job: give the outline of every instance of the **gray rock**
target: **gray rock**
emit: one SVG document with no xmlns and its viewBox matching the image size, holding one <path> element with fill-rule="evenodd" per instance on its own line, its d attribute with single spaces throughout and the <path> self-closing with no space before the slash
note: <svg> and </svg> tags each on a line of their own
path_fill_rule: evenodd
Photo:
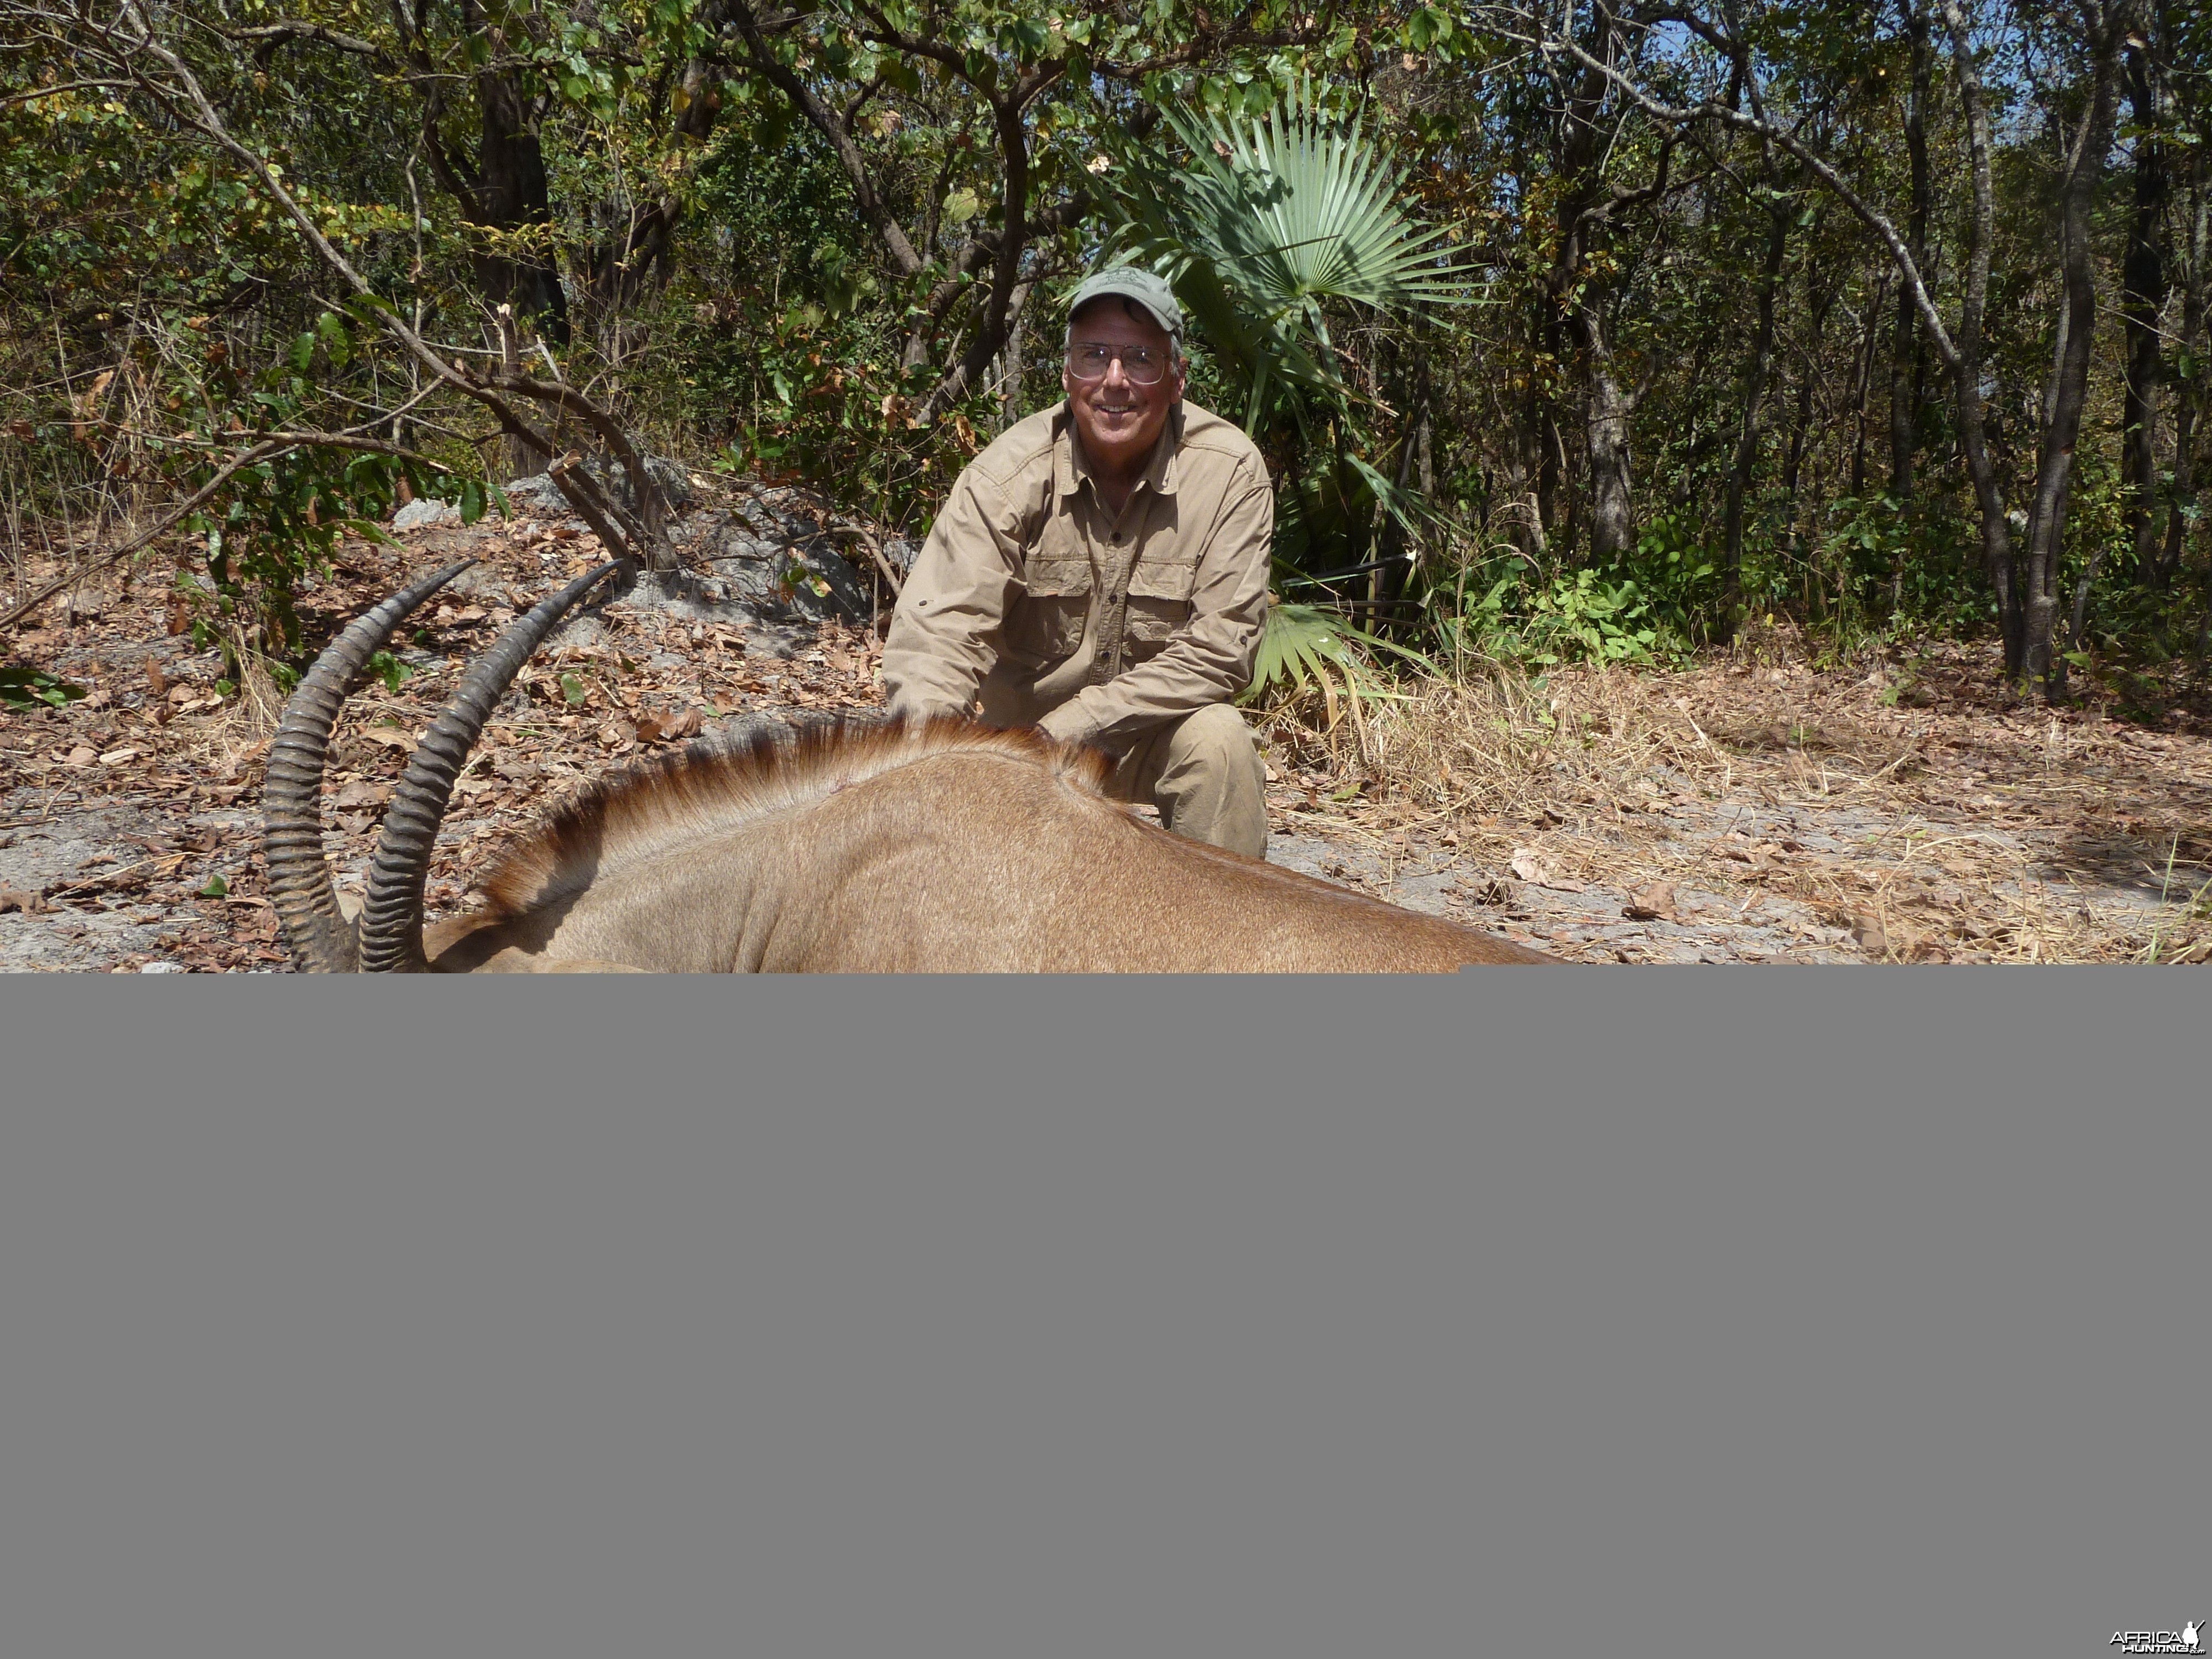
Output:
<svg viewBox="0 0 2212 1659">
<path fill-rule="evenodd" d="M 810 544 L 766 545 L 749 537 L 727 538 L 708 557 L 718 580 L 728 586 L 731 597 L 768 617 L 820 620 L 836 614 L 858 621 L 869 615 L 867 598 L 850 565 L 823 541 Z"/>
<path fill-rule="evenodd" d="M 541 516 L 568 516 L 573 510 L 548 474 L 539 473 L 509 481 L 502 486 L 511 507 L 517 511 Z"/>
<path fill-rule="evenodd" d="M 523 600 L 522 609 L 534 601 L 526 589 L 518 590 L 507 576 L 493 567 L 479 564 L 463 571 L 450 581 L 443 592 L 453 597 L 476 599 L 512 606 L 519 599 Z"/>
<path fill-rule="evenodd" d="M 695 556 L 704 558 L 713 574 L 700 585 L 709 598 L 736 604 L 766 619 L 818 621 L 834 616 L 860 621 L 870 616 L 869 597 L 859 574 L 842 553 L 842 538 L 825 532 L 812 519 L 756 501 L 741 514 L 715 514 L 692 545 Z"/>
<path fill-rule="evenodd" d="M 400 507 L 392 520 L 392 527 L 395 532 L 446 523 L 459 523 L 460 519 L 459 508 L 453 504 L 430 498 L 418 498 Z"/>
<path fill-rule="evenodd" d="M 511 506 L 516 510 L 538 516 L 569 517 L 574 510 L 548 473 L 541 472 L 509 481 L 502 486 Z M 696 497 L 688 471 L 679 464 L 662 457 L 647 456 L 645 463 L 672 511 L 681 511 L 691 505 Z M 635 501 L 626 469 L 607 459 L 596 457 L 585 459 L 583 467 L 623 509 L 635 511 Z"/>
<path fill-rule="evenodd" d="M 645 456 L 646 471 L 659 487 L 670 509 L 679 512 L 692 505 L 695 496 L 689 474 L 680 464 L 663 457 Z M 635 511 L 635 495 L 626 468 L 607 457 L 586 458 L 584 467 L 618 505 L 629 511 Z"/>
<path fill-rule="evenodd" d="M 161 961 L 143 963 L 137 971 L 142 975 L 163 975 L 184 973 L 187 971 L 184 964 L 173 962 Z"/>
</svg>

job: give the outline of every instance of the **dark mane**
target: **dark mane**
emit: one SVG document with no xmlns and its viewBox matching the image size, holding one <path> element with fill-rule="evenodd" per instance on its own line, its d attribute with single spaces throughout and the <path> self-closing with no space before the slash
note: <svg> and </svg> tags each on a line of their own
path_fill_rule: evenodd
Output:
<svg viewBox="0 0 2212 1659">
<path fill-rule="evenodd" d="M 933 757 L 963 752 L 994 755 L 1034 765 L 1086 794 L 1098 795 L 1112 762 L 1098 751 L 1060 746 L 1034 731 L 992 728 L 957 720 L 938 720 L 915 732 L 892 725 L 849 726 L 842 723 L 702 738 L 677 753 L 647 760 L 589 787 L 509 847 L 482 884 L 494 915 L 516 917 L 609 872 L 758 817 L 823 798 L 839 788 Z"/>
</svg>

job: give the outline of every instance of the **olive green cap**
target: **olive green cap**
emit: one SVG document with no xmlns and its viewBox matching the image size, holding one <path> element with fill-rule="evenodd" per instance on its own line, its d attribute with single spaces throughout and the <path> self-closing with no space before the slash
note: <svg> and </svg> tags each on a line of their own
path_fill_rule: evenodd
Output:
<svg viewBox="0 0 2212 1659">
<path fill-rule="evenodd" d="M 1096 272 L 1079 285 L 1068 304 L 1067 313 L 1071 320 L 1084 305 L 1094 299 L 1108 296 L 1124 297 L 1142 305 L 1179 345 L 1185 316 L 1168 283 L 1154 273 L 1123 264 Z"/>
</svg>

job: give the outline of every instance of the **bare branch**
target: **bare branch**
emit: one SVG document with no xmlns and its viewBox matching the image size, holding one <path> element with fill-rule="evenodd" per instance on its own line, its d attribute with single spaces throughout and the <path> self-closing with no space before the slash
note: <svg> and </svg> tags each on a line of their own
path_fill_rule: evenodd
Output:
<svg viewBox="0 0 2212 1659">
<path fill-rule="evenodd" d="M 95 561 L 96 568 L 113 564 L 155 541 L 210 499 L 237 471 L 298 447 L 289 442 L 270 441 L 256 444 L 221 467 L 209 482 L 182 503 L 172 508 L 153 528 L 134 537 Z M 0 628 L 12 627 L 70 586 L 82 580 L 84 572 L 74 571 L 58 577 L 0 615 Z"/>
<path fill-rule="evenodd" d="M 180 121 L 207 137 L 247 168 L 289 216 L 313 251 L 362 297 L 374 303 L 380 325 L 439 380 L 489 410 L 509 433 L 549 457 L 560 450 L 500 392 L 509 390 L 572 410 L 593 425 L 623 463 L 651 532 L 660 529 L 660 503 L 657 487 L 617 420 L 574 389 L 515 374 L 489 382 L 442 356 L 410 327 L 324 234 L 260 155 L 233 137 L 190 68 L 155 35 L 139 0 L 125 0 L 123 14 L 137 24 L 137 36 L 118 36 L 118 58 L 143 88 Z M 166 87 L 139 69 L 137 54 L 152 57 L 173 77 L 176 88 Z M 179 104 L 179 88 L 190 107 Z"/>
<path fill-rule="evenodd" d="M 885 204 L 846 125 L 791 70 L 777 59 L 749 4 L 734 0 L 730 9 L 755 66 L 775 85 L 830 144 L 854 188 L 863 218 L 883 240 L 903 276 L 914 276 L 924 270 L 927 264 Z"/>
<path fill-rule="evenodd" d="M 1511 36 L 1532 45 L 1547 58 L 1564 52 L 1601 76 L 1650 118 L 1680 127 L 1710 120 L 1762 138 L 1790 155 L 1816 177 L 1880 238 L 1890 253 L 1945 366 L 1956 372 L 1960 360 L 1958 346 L 1948 331 L 1905 242 L 1891 222 L 1853 188 L 1832 165 L 1801 141 L 1793 131 L 1770 118 L 1750 114 L 1710 99 L 1690 107 L 1671 105 L 1650 95 L 1633 78 L 1589 52 L 1574 39 L 1553 36 L 1538 22 L 1539 34 Z"/>
<path fill-rule="evenodd" d="M 279 46 L 295 40 L 310 40 L 349 54 L 381 59 L 387 56 L 384 49 L 371 42 L 331 29 L 323 25 L 295 20 L 282 20 L 275 23 L 222 31 L 229 39 L 242 43 L 257 43 L 256 57 L 264 58 Z"/>
</svg>

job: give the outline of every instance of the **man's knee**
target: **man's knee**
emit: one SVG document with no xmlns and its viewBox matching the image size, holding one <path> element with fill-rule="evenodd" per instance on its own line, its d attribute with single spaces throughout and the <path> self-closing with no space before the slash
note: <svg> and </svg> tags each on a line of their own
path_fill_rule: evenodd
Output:
<svg viewBox="0 0 2212 1659">
<path fill-rule="evenodd" d="M 1217 703 L 1185 717 L 1166 737 L 1162 763 L 1152 793 L 1166 825 L 1177 833 L 1255 857 L 1264 857 L 1267 836 L 1262 763 L 1249 728 L 1233 706 Z"/>
<path fill-rule="evenodd" d="M 1178 722 L 1168 736 L 1168 769 L 1194 764 L 1205 769 L 1236 766 L 1249 769 L 1257 763 L 1257 749 L 1243 718 L 1232 705 L 1218 702 L 1198 709 Z"/>
</svg>

